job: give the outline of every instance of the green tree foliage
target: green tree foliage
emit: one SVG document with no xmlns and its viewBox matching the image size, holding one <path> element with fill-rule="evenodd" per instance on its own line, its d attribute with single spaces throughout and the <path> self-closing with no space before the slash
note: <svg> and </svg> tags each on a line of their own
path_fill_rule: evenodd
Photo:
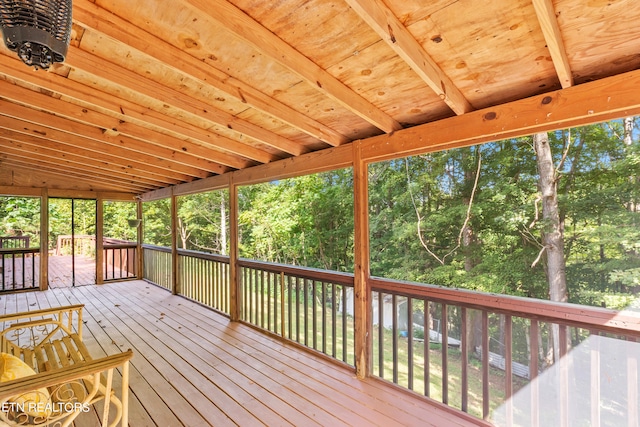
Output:
<svg viewBox="0 0 640 427">
<path fill-rule="evenodd" d="M 27 197 L 0 197 L 0 236 L 30 236 L 30 247 L 38 247 L 40 239 L 40 199 Z"/>
<path fill-rule="evenodd" d="M 178 197 L 179 238 L 178 243 L 181 248 L 228 255 L 229 233 L 228 227 L 229 221 L 229 196 L 227 190 L 214 191 Z"/>
<path fill-rule="evenodd" d="M 103 205 L 103 233 L 104 237 L 109 238 L 135 242 L 137 239 L 137 228 L 129 225 L 129 219 L 137 219 L 137 210 L 136 203 L 132 202 L 112 201 L 105 201 Z"/>
<path fill-rule="evenodd" d="M 435 153 L 370 165 L 370 191 L 372 274 L 447 286 L 542 298 L 547 298 L 548 287 L 540 236 L 545 227 L 540 210 L 536 161 L 531 138 L 519 138 L 468 148 Z M 550 143 L 559 175 L 558 188 L 561 220 L 565 229 L 565 253 L 570 302 L 621 308 L 628 299 L 623 296 L 640 291 L 637 277 L 640 260 L 640 212 L 638 201 L 640 194 L 639 143 L 625 144 L 621 120 L 550 134 Z M 467 249 L 460 244 L 460 231 L 467 220 L 475 238 Z M 478 184 L 470 207 L 469 201 L 478 172 Z M 480 170 L 469 171 L 475 167 L 479 155 L 482 161 Z M 464 268 L 470 257 L 474 260 L 472 269 Z"/>
<path fill-rule="evenodd" d="M 241 188 L 239 193 L 240 215 L 240 256 L 268 261 L 341 271 L 353 271 L 353 180 L 352 169 L 347 169 L 305 176 Z"/>
<path fill-rule="evenodd" d="M 143 203 L 143 242 L 147 244 L 169 247 L 171 247 L 171 220 L 170 199 L 162 199 Z"/>
</svg>

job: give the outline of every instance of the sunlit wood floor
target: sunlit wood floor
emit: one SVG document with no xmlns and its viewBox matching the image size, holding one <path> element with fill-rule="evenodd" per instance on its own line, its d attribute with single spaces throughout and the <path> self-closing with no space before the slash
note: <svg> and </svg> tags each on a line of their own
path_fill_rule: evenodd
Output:
<svg viewBox="0 0 640 427">
<path fill-rule="evenodd" d="M 95 358 L 130 348 L 136 353 L 132 361 L 130 389 L 131 393 L 130 426 L 254 426 L 258 425 L 335 426 L 343 425 L 360 426 L 446 426 L 473 425 L 469 421 L 421 398 L 372 379 L 362 381 L 356 378 L 352 368 L 342 366 L 299 348 L 268 336 L 246 325 L 229 321 L 226 317 L 144 281 L 125 282 L 0 295 L 0 313 L 10 313 L 77 303 L 85 304 L 84 321 L 84 339 Z M 81 414 L 77 426 L 92 426 L 98 424 L 95 413 Z"/>
</svg>

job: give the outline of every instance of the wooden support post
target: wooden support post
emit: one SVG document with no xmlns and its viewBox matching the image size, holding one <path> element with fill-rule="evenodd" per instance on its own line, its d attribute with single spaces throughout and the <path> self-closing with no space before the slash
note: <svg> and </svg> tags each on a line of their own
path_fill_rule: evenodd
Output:
<svg viewBox="0 0 640 427">
<path fill-rule="evenodd" d="M 40 285 L 40 290 L 48 290 L 48 255 L 49 239 L 48 230 L 49 226 L 48 203 L 48 191 L 46 188 L 42 188 L 40 198 Z"/>
<path fill-rule="evenodd" d="M 137 279 L 142 279 L 144 276 L 144 257 L 142 245 L 143 239 L 143 223 L 142 225 L 143 211 L 142 202 L 139 198 L 136 202 L 137 210 L 137 217 L 140 221 L 137 228 L 137 248 L 136 252 L 137 256 Z"/>
<path fill-rule="evenodd" d="M 229 193 L 230 237 L 229 260 L 230 264 L 229 276 L 230 296 L 230 320 L 235 321 L 240 320 L 242 313 L 241 309 L 242 305 L 241 278 L 238 270 L 239 268 L 237 263 L 239 255 L 238 249 L 239 245 L 239 229 L 238 218 L 239 214 L 238 195 L 238 187 L 231 176 L 228 189 Z"/>
<path fill-rule="evenodd" d="M 371 292 L 368 281 L 370 273 L 369 262 L 369 235 L 368 212 L 368 173 L 367 164 L 362 160 L 361 151 L 361 143 L 357 141 L 353 143 L 354 151 L 353 179 L 354 183 L 354 290 L 355 352 L 356 358 L 355 363 L 357 377 L 363 379 L 369 375 L 372 364 L 371 345 L 371 333 L 372 329 L 370 316 L 371 310 Z"/>
<path fill-rule="evenodd" d="M 172 267 L 171 284 L 171 290 L 174 295 L 178 295 L 180 292 L 180 287 L 178 269 L 178 256 L 177 249 L 178 227 L 177 204 L 177 198 L 172 192 L 170 200 L 171 231 L 171 263 Z"/>
<path fill-rule="evenodd" d="M 104 284 L 104 267 L 105 263 L 104 256 L 104 200 L 102 196 L 98 195 L 96 202 L 96 243 L 95 248 L 96 252 L 95 257 L 96 261 L 95 265 L 96 275 L 96 284 Z"/>
</svg>

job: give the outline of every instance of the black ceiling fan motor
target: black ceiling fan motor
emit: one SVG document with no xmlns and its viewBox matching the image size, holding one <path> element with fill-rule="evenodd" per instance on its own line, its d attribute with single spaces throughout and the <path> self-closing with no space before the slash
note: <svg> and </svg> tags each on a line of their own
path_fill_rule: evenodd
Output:
<svg viewBox="0 0 640 427">
<path fill-rule="evenodd" d="M 10 50 L 17 52 L 18 56 L 25 64 L 39 68 L 47 69 L 53 62 L 63 62 L 67 52 L 71 35 L 72 19 L 72 0 L 0 0 L 0 24 L 5 44 Z"/>
</svg>

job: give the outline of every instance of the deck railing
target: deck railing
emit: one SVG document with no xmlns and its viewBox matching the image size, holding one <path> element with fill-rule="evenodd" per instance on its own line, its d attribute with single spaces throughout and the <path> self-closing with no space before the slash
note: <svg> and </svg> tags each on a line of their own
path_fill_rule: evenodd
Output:
<svg viewBox="0 0 640 427">
<path fill-rule="evenodd" d="M 178 253 L 179 294 L 228 315 L 230 311 L 230 299 L 229 257 L 195 251 L 180 249 Z"/>
<path fill-rule="evenodd" d="M 105 281 L 114 280 L 119 280 L 136 278 L 138 269 L 137 262 L 137 243 L 123 240 L 108 238 L 104 238 L 103 248 L 104 254 L 104 260 L 103 277 Z"/>
<path fill-rule="evenodd" d="M 373 375 L 501 426 L 522 425 L 536 426 L 607 425 L 606 418 L 619 420 L 621 411 L 628 425 L 639 425 L 640 314 L 614 311 L 600 308 L 452 289 L 415 283 L 371 278 L 371 295 Z M 241 259 L 238 263 L 240 308 L 242 321 L 354 366 L 354 277 L 349 274 Z M 228 315 L 230 288 L 228 257 L 179 249 L 179 293 Z M 144 245 L 146 279 L 171 289 L 171 249 Z"/>
<path fill-rule="evenodd" d="M 407 283 L 375 278 L 372 282 L 373 296 L 373 346 L 375 375 L 500 425 L 560 426 L 581 425 L 609 425 L 604 420 L 615 417 L 614 411 L 622 411 L 629 425 L 638 425 L 639 389 L 638 375 L 640 352 L 640 316 L 635 313 L 626 314 L 605 309 L 531 299 L 463 291 L 413 283 Z M 543 360 L 551 357 L 555 347 L 557 362 L 549 365 Z M 473 341 L 478 343 L 477 348 L 470 348 Z"/>
<path fill-rule="evenodd" d="M 55 254 L 56 256 L 73 254 L 78 255 L 94 256 L 95 252 L 95 236 L 91 235 L 58 235 L 56 242 Z"/>
<path fill-rule="evenodd" d="M 30 246 L 30 236 L 0 236 L 0 249 L 4 249 L 29 248 Z"/>
<path fill-rule="evenodd" d="M 353 282 L 353 275 L 349 274 L 241 259 L 238 263 L 240 267 L 242 303 L 242 320 L 246 322 L 328 355 L 351 365 L 355 364 L 353 311 L 354 313 Z"/>
<path fill-rule="evenodd" d="M 171 248 L 146 244 L 142 245 L 143 255 L 143 278 L 159 286 L 171 291 L 172 289 L 172 267 Z"/>
<path fill-rule="evenodd" d="M 0 250 L 0 258 L 1 262 L 0 267 L 0 291 L 11 291 L 33 289 L 39 289 L 39 265 L 36 261 L 40 248 L 14 248 L 8 249 L 4 248 Z"/>
</svg>

